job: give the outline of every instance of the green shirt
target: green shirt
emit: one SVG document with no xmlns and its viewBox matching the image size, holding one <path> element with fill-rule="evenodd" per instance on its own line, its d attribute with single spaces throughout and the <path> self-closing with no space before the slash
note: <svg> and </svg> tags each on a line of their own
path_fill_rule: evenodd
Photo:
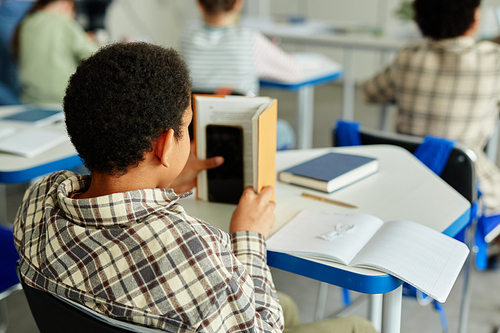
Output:
<svg viewBox="0 0 500 333">
<path fill-rule="evenodd" d="M 30 103 L 62 103 L 63 98 L 69 78 L 75 71 L 80 61 L 97 51 L 98 47 L 86 34 L 80 25 L 74 19 L 60 14 L 40 11 L 27 17 L 23 22 L 20 32 L 19 69 L 20 79 L 23 88 L 22 95 L 23 100 Z"/>
</svg>

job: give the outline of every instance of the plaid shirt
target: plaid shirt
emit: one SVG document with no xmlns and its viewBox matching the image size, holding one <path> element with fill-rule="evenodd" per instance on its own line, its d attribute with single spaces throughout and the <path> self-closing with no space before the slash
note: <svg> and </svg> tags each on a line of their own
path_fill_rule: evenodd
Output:
<svg viewBox="0 0 500 333">
<path fill-rule="evenodd" d="M 476 43 L 472 37 L 459 37 L 437 41 L 431 40 L 404 48 L 398 55 L 393 63 L 363 85 L 365 101 L 376 103 L 386 103 L 395 100 L 398 107 L 397 123 L 396 128 L 398 132 L 418 136 L 433 135 L 457 140 L 475 152 L 477 156 L 476 171 L 489 215 L 500 213 L 500 170 L 488 159 L 483 150 L 493 131 L 499 115 L 498 104 L 500 100 L 500 45 L 489 42 Z"/>
<path fill-rule="evenodd" d="M 15 221 L 14 238 L 20 257 L 20 271 L 30 286 L 79 302 L 96 311 L 113 318 L 171 332 L 281 332 L 283 328 L 283 317 L 266 259 L 265 238 L 256 232 L 239 232 L 229 235 L 206 223 L 188 215 L 177 201 L 181 198 L 170 189 L 145 189 L 87 199 L 72 199 L 71 194 L 85 191 L 90 184 L 90 176 L 82 176 L 64 170 L 46 177 L 27 191 Z"/>
</svg>

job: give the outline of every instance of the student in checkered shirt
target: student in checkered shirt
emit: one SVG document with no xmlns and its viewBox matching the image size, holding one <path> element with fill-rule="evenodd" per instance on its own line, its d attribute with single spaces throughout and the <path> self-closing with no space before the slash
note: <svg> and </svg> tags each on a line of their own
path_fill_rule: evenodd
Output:
<svg viewBox="0 0 500 333">
<path fill-rule="evenodd" d="M 169 332 L 281 332 L 287 325 L 287 332 L 375 332 L 370 323 L 361 318 L 339 318 L 312 324 L 298 325 L 297 306 L 285 295 L 278 297 L 266 259 L 265 237 L 273 226 L 275 202 L 268 202 L 274 190 L 269 186 L 257 195 L 251 187 L 245 190 L 232 217 L 228 234 L 185 212 L 178 200 L 190 193 L 176 194 L 191 189 L 198 170 L 217 165 L 222 161 L 188 159 L 190 154 L 188 127 L 192 117 L 189 74 L 184 62 L 175 51 L 144 43 L 109 45 L 83 62 L 71 78 L 64 101 L 65 121 L 71 140 L 91 174 L 83 176 L 67 171 L 57 172 L 44 178 L 27 191 L 15 221 L 14 233 L 15 243 L 20 255 L 20 272 L 28 285 L 73 300 L 109 317 Z"/>
<path fill-rule="evenodd" d="M 433 135 L 457 140 L 475 152 L 477 156 L 476 170 L 484 200 L 487 215 L 496 215 L 500 213 L 500 169 L 488 159 L 483 150 L 495 127 L 499 114 L 498 105 L 500 101 L 500 45 L 487 41 L 476 42 L 473 37 L 479 27 L 480 15 L 480 0 L 415 0 L 413 4 L 415 19 L 422 33 L 426 37 L 424 41 L 406 47 L 400 51 L 393 63 L 364 84 L 364 92 L 365 100 L 372 103 L 385 103 L 396 101 L 398 110 L 396 125 L 397 132 L 418 136 Z"/>
</svg>

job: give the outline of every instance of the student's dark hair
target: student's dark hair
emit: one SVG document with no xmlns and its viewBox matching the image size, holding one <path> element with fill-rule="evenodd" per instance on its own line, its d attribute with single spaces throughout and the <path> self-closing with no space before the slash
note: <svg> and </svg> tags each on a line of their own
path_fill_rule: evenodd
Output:
<svg viewBox="0 0 500 333">
<path fill-rule="evenodd" d="M 37 0 L 32 6 L 25 14 L 22 20 L 18 24 L 15 29 L 12 40 L 12 47 L 13 55 L 16 60 L 19 58 L 19 51 L 20 53 L 19 47 L 20 47 L 19 43 L 20 43 L 19 39 L 20 29 L 23 22 L 25 18 L 41 10 L 51 3 L 62 0 Z M 74 4 L 74 0 L 65 0 L 70 1 Z"/>
<path fill-rule="evenodd" d="M 182 135 L 180 131 L 184 112 L 190 105 L 191 82 L 186 64 L 175 50 L 145 43 L 112 44 L 101 49 L 95 54 L 82 62 L 70 79 L 63 102 L 67 131 L 71 140 L 85 165 L 90 171 L 114 175 L 125 174 L 130 167 L 137 166 L 143 159 L 144 153 L 152 151 L 154 141 L 160 137 L 162 133 L 169 129 L 173 129 L 177 140 Z"/>
<path fill-rule="evenodd" d="M 199 3 L 204 7 L 207 12 L 207 13 L 212 15 L 222 13 L 228 11 L 230 11 L 234 6 L 236 2 L 236 0 L 198 0 Z"/>
<path fill-rule="evenodd" d="M 414 14 L 414 18 L 421 31 L 424 36 L 437 40 L 457 37 L 463 35 L 471 26 L 474 21 L 475 10 L 480 6 L 481 0 L 415 0 L 413 4 Z"/>
</svg>

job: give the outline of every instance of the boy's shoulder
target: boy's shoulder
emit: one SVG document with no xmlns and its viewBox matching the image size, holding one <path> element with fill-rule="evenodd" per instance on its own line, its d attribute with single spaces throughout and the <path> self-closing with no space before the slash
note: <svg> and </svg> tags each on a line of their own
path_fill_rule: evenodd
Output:
<svg viewBox="0 0 500 333">
<path fill-rule="evenodd" d="M 497 42 L 486 40 L 476 41 L 471 37 L 457 37 L 444 40 L 435 40 L 423 39 L 410 43 L 401 49 L 400 53 L 409 53 L 423 51 L 430 51 L 439 49 L 441 50 L 458 52 L 462 51 L 482 51 L 486 52 L 491 51 L 500 51 L 500 36 Z"/>
<path fill-rule="evenodd" d="M 208 36 L 215 35 L 234 35 L 244 37 L 252 37 L 260 32 L 252 28 L 247 27 L 239 25 L 235 25 L 227 27 L 216 28 L 208 27 L 202 22 L 194 22 L 185 29 L 184 38 L 188 38 L 197 35 L 204 35 Z"/>
<path fill-rule="evenodd" d="M 66 183 L 72 188 L 77 188 L 83 182 L 85 182 L 85 178 L 90 178 L 90 175 L 84 176 L 80 175 L 71 171 L 64 170 L 52 173 L 41 178 L 39 181 L 34 184 L 27 190 L 26 195 L 41 197 L 48 197 L 55 194 L 55 193 L 61 184 Z"/>
</svg>

